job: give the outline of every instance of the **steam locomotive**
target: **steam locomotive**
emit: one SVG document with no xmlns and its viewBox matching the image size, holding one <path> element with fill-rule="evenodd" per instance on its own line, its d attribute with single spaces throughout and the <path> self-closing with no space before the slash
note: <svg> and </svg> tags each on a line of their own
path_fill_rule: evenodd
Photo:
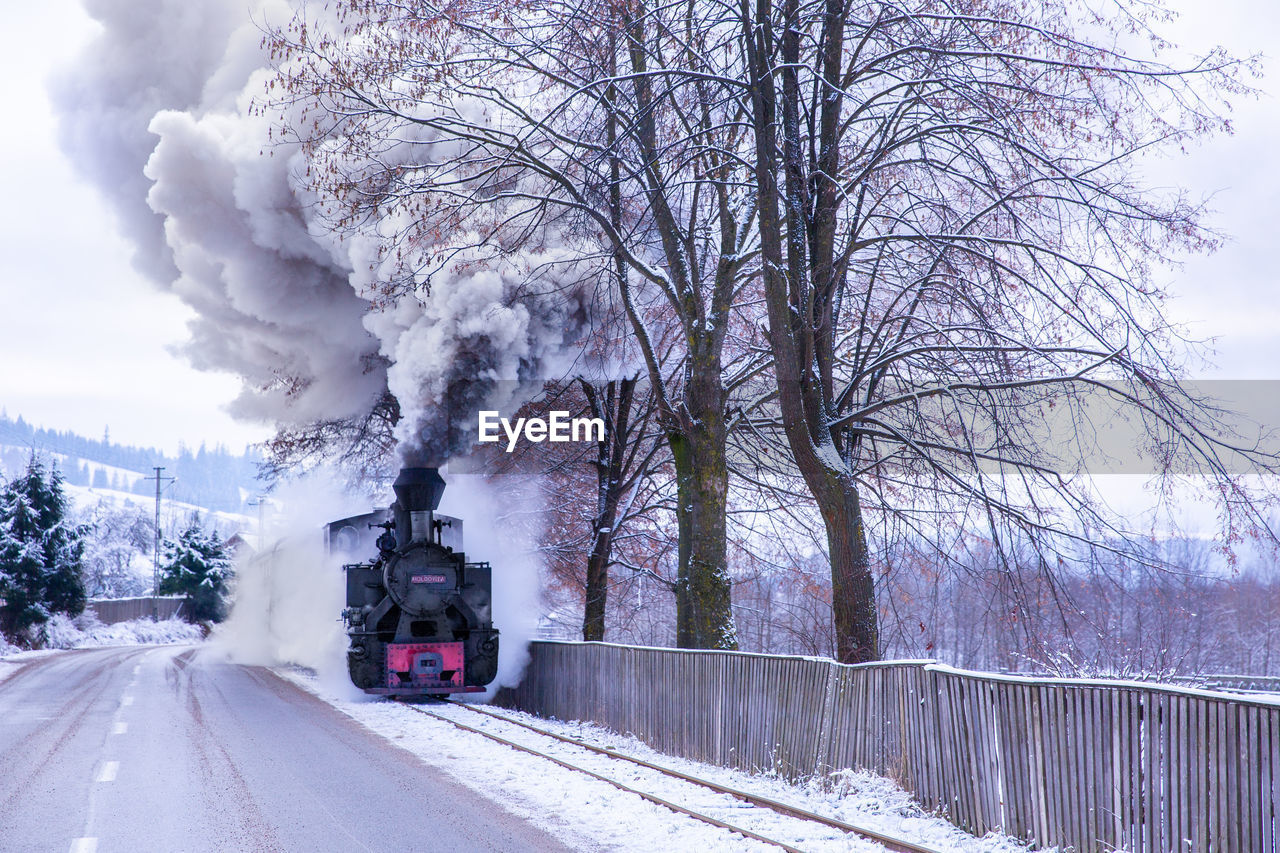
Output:
<svg viewBox="0 0 1280 853">
<path fill-rule="evenodd" d="M 346 607 L 341 614 L 349 637 L 348 666 L 352 682 L 367 693 L 403 698 L 483 691 L 497 674 L 498 631 L 493 628 L 491 608 L 492 570 L 488 562 L 468 562 L 463 551 L 462 520 L 436 513 L 445 485 L 437 468 L 402 468 L 393 486 L 396 500 L 388 509 L 331 522 L 326 529 L 329 552 L 356 554 L 377 548 L 374 560 L 343 565 L 346 576 Z M 371 544 L 372 530 L 383 530 Z"/>
</svg>

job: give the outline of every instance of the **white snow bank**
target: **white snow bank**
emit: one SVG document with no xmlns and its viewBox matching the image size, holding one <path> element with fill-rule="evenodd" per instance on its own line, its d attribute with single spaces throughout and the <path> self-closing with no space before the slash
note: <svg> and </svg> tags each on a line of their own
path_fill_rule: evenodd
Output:
<svg viewBox="0 0 1280 853">
<path fill-rule="evenodd" d="M 105 646 L 189 643 L 199 642 L 204 638 L 201 628 L 176 618 L 156 622 L 149 619 L 143 619 L 104 625 L 90 610 L 73 619 L 57 614 L 44 625 L 45 649 L 67 649 Z"/>
<path fill-rule="evenodd" d="M 6 678 L 23 665 L 26 661 L 11 661 L 13 657 L 21 653 L 20 649 L 8 643 L 4 636 L 0 634 L 0 682 L 3 682 Z"/>
<path fill-rule="evenodd" d="M 8 678 L 32 660 L 56 653 L 56 651 L 48 650 L 23 650 L 8 643 L 3 636 L 0 636 L 0 683 Z"/>
<path fill-rule="evenodd" d="M 104 625 L 92 611 L 87 610 L 74 620 L 62 614 L 53 616 L 43 627 L 45 642 L 44 649 L 25 651 L 7 642 L 4 637 L 0 635 L 0 683 L 33 659 L 53 654 L 60 650 L 106 646 L 157 644 L 188 644 L 203 641 L 202 628 L 175 618 L 157 622 L 146 619 Z"/>
</svg>

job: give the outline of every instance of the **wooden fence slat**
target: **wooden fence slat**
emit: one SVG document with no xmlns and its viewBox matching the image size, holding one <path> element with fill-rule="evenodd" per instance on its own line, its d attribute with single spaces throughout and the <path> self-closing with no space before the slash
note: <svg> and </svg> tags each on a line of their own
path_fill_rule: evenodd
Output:
<svg viewBox="0 0 1280 853">
<path fill-rule="evenodd" d="M 1196 774 L 1199 795 L 1198 800 L 1202 805 L 1202 810 L 1198 816 L 1198 826 L 1195 850 L 1209 851 L 1214 815 L 1211 810 L 1213 792 L 1212 773 L 1213 739 L 1210 727 L 1212 705 L 1208 703 L 1200 703 L 1197 708 L 1197 724 L 1196 728 L 1200 761 Z"/>
<path fill-rule="evenodd" d="M 1176 754 L 1176 762 L 1173 766 L 1174 780 L 1174 804 L 1176 815 L 1176 850 L 1180 853 L 1186 853 L 1191 836 L 1190 815 L 1192 808 L 1188 794 L 1189 788 L 1188 772 L 1191 766 L 1190 757 L 1191 750 L 1189 721 L 1187 715 L 1187 697 L 1179 696 L 1174 698 L 1174 710 L 1173 723 L 1175 734 Z"/>
<path fill-rule="evenodd" d="M 1259 713 L 1259 747 L 1258 751 L 1260 774 L 1259 794 L 1260 798 L 1261 846 L 1264 853 L 1274 853 L 1276 848 L 1276 837 L 1274 829 L 1275 807 L 1274 787 L 1275 783 L 1274 765 L 1268 760 L 1272 755 L 1272 747 L 1276 733 L 1274 729 L 1274 712 L 1262 708 Z"/>
</svg>

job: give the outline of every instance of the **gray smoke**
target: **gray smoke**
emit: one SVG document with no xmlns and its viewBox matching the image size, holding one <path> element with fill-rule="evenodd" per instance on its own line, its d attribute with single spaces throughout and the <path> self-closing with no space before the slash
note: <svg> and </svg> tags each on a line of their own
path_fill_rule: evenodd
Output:
<svg viewBox="0 0 1280 853">
<path fill-rule="evenodd" d="M 529 296 L 527 265 L 532 258 L 509 257 L 487 269 L 465 271 L 444 270 L 433 277 L 430 296 L 420 304 L 370 317 L 367 325 L 378 334 L 392 363 L 387 374 L 390 388 L 400 401 L 405 417 L 396 429 L 404 463 L 440 465 L 450 452 L 469 447 L 476 434 L 476 411 L 484 409 L 512 412 L 539 390 L 547 371 L 565 371 L 574 334 L 587 322 L 582 291 L 571 285 L 590 277 L 590 262 L 580 262 L 568 247 L 554 251 L 538 250 L 538 262 L 546 264 L 539 287 L 546 296 Z"/>
<path fill-rule="evenodd" d="M 135 266 L 197 311 L 183 352 L 197 368 L 234 372 L 244 382 L 231 414 L 285 427 L 360 414 L 390 388 L 404 417 L 397 434 L 406 460 L 437 463 L 471 442 L 478 407 L 513 411 L 560 367 L 585 320 L 587 267 L 572 239 L 549 228 L 533 248 L 458 264 L 433 276 L 429 287 L 374 308 L 370 300 L 383 270 L 379 247 L 384 222 L 338 240 L 321 218 L 300 147 L 268 142 L 268 132 L 282 116 L 251 109 L 273 73 L 262 50 L 262 27 L 287 22 L 294 6 L 284 0 L 154 0 L 83 0 L 104 29 L 54 85 L 65 151 L 110 201 L 135 249 Z M 465 227 L 451 237 L 460 247 L 468 239 Z"/>
<path fill-rule="evenodd" d="M 247 115 L 251 97 L 262 88 L 266 73 L 258 23 L 282 19 L 291 12 L 287 4 L 265 0 L 246 10 L 242 0 L 140 0 L 128 3 L 86 0 L 85 7 L 104 29 L 53 85 L 66 153 L 111 202 L 123 233 L 135 243 L 134 265 L 198 312 L 183 352 L 196 368 L 234 372 L 244 382 L 231 414 L 247 419 L 290 426 L 355 414 L 367 408 L 386 385 L 377 341 L 361 324 L 367 304 L 350 289 L 348 269 L 309 234 L 304 194 L 289 177 L 299 152 L 282 149 L 264 157 L 270 118 Z"/>
<path fill-rule="evenodd" d="M 136 0 L 127 4 L 103 0 L 83 0 L 84 9 L 105 28 L 101 36 L 87 46 L 74 65 L 52 82 L 52 95 L 60 110 L 62 142 L 74 165 L 100 188 L 119 217 L 119 228 L 136 246 L 134 261 L 138 268 L 153 279 L 168 283 L 178 275 L 165 239 L 163 218 L 148 207 L 146 199 L 151 183 L 142 172 L 157 139 L 147 129 L 152 118 L 163 109 L 196 109 L 202 102 L 206 82 L 221 63 L 230 36 L 238 23 L 239 3 L 229 0 L 189 3 L 184 0 Z"/>
</svg>

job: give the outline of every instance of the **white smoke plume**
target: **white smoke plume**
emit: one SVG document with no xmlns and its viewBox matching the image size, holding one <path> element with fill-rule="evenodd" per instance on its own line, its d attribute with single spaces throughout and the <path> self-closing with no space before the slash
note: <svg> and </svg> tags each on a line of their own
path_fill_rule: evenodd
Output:
<svg viewBox="0 0 1280 853">
<path fill-rule="evenodd" d="M 263 107 L 266 84 L 274 75 L 262 46 L 263 28 L 288 22 L 296 7 L 286 0 L 130 0 L 83 0 L 104 29 L 54 86 L 66 152 L 113 204 L 123 232 L 134 241 L 136 266 L 197 311 L 184 352 L 196 367 L 233 372 L 244 382 L 231 414 L 288 428 L 363 414 L 390 388 L 404 418 L 396 431 L 406 460 L 439 464 L 474 437 L 477 408 L 516 409 L 558 370 L 586 318 L 588 265 L 571 239 L 548 226 L 520 251 L 456 256 L 450 268 L 388 303 L 377 291 L 380 277 L 393 276 L 378 248 L 387 233 L 401 227 L 393 213 L 339 239 L 322 217 L 301 147 L 268 140 L 285 107 Z M 462 223 L 450 233 L 451 249 L 485 229 Z"/>
<path fill-rule="evenodd" d="M 471 442 L 479 407 L 512 412 L 578 357 L 576 335 L 588 323 L 590 280 L 599 267 L 598 251 L 586 251 L 571 234 L 550 223 L 521 244 L 494 252 L 472 247 L 490 223 L 462 221 L 448 231 L 449 246 L 423 246 L 424 253 L 448 249 L 452 263 L 389 301 L 378 286 L 401 272 L 390 268 L 380 240 L 404 226 L 402 211 L 338 237 L 321 215 L 324 205 L 307 177 L 309 166 L 301 146 L 269 141 L 269 131 L 283 116 L 261 107 L 267 81 L 275 74 L 262 47 L 263 28 L 286 23 L 296 8 L 289 0 L 82 0 L 103 30 L 54 85 L 65 151 L 108 198 L 135 250 L 135 266 L 196 311 L 184 353 L 197 367 L 233 372 L 244 382 L 231 414 L 288 428 L 363 414 L 390 389 L 401 406 L 397 435 L 405 462 L 437 465 Z M 359 511 L 333 496 L 299 502 L 264 558 L 242 567 L 234 612 L 218 641 L 240 661 L 304 663 L 346 685 L 340 563 L 321 554 L 321 524 Z M 446 510 L 464 519 L 469 557 L 494 563 L 495 624 L 502 633 L 499 684 L 517 679 L 537 617 L 539 572 L 531 543 L 510 535 L 507 495 L 495 502 L 479 483 L 454 475 L 445 494 Z"/>
<path fill-rule="evenodd" d="M 282 487 L 278 496 L 281 510 L 261 532 L 261 548 L 238 563 L 231 611 L 227 620 L 216 628 L 212 644 L 235 663 L 268 666 L 293 663 L 316 670 L 322 689 L 343 699 L 365 696 L 350 683 L 346 665 L 347 640 L 339 615 L 345 605 L 345 580 L 342 565 L 371 555 L 325 554 L 323 526 L 330 521 L 369 511 L 367 506 L 351 501 L 333 476 L 321 470 Z"/>
<path fill-rule="evenodd" d="M 87 46 L 75 64 L 55 81 L 52 94 L 60 108 L 63 145 L 77 168 L 100 188 L 117 213 L 121 231 L 136 244 L 135 265 L 153 279 L 167 284 L 178 275 L 165 239 L 163 218 L 148 207 L 147 196 L 152 183 L 142 172 L 157 139 L 148 129 L 151 119 L 162 110 L 199 109 L 207 82 L 222 64 L 230 36 L 238 24 L 242 5 L 234 0 L 208 0 L 196 4 L 178 0 L 137 0 L 124 4 L 109 0 L 82 0 L 85 10 L 104 27 L 102 35 Z"/>
<path fill-rule="evenodd" d="M 569 357 L 574 331 L 585 324 L 586 308 L 555 282 L 543 281 L 548 295 L 515 299 L 512 295 L 525 288 L 531 271 L 508 257 L 497 267 L 457 271 L 462 262 L 433 276 L 431 296 L 420 305 L 400 305 L 394 310 L 370 316 L 366 324 L 379 335 L 391 360 L 387 376 L 390 389 L 400 401 L 404 419 L 396 429 L 405 464 L 439 466 L 451 452 L 468 448 L 475 440 L 477 412 L 482 409 L 513 411 L 540 390 L 543 371 L 565 369 L 556 363 Z M 556 253 L 539 252 L 539 261 L 547 264 L 546 269 L 569 279 L 586 275 L 566 249 Z"/>
<path fill-rule="evenodd" d="M 269 117 L 248 115 L 252 95 L 261 91 L 269 72 L 261 54 L 259 23 L 281 19 L 292 13 L 287 3 L 263 0 L 246 9 L 242 0 L 109 2 L 86 0 L 86 9 L 104 26 L 100 35 L 54 85 L 65 151 L 113 204 L 123 232 L 135 242 L 135 265 L 198 312 L 183 352 L 196 367 L 231 372 L 242 378 L 243 390 L 230 411 L 246 419 L 292 426 L 365 411 L 386 384 L 378 342 L 361 324 L 368 305 L 350 289 L 349 270 L 309 233 L 304 195 L 291 177 L 299 152 L 285 149 L 265 157 Z"/>
<path fill-rule="evenodd" d="M 463 520 L 465 551 L 468 561 L 489 561 L 492 567 L 493 623 L 500 630 L 498 674 L 487 694 L 490 698 L 499 687 L 518 685 L 528 660 L 528 644 L 534 637 L 539 622 L 541 578 L 543 563 L 537 544 L 543 521 L 541 493 L 536 479 L 513 476 L 503 477 L 499 487 L 477 475 L 446 473 L 447 484 L 439 511 Z"/>
</svg>

